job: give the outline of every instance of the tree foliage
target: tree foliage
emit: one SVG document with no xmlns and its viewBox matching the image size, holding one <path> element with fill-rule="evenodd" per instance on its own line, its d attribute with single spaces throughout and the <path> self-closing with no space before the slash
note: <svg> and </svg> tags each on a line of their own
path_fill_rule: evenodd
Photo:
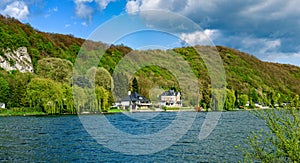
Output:
<svg viewBox="0 0 300 163">
<path fill-rule="evenodd" d="M 132 81 L 132 86 L 131 84 L 132 90 L 132 92 L 136 92 L 139 93 L 138 81 L 136 77 L 134 77 Z"/>
<path fill-rule="evenodd" d="M 244 152 L 245 162 L 298 162 L 300 159 L 300 111 L 294 108 L 287 109 L 283 109 L 275 110 L 275 109 L 258 112 L 255 114 L 260 118 L 265 121 L 269 130 L 264 132 L 258 133 L 252 133 L 252 135 L 248 137 L 248 141 L 246 142 L 248 146 L 246 149 L 240 149 Z"/>
<path fill-rule="evenodd" d="M 244 95 L 240 95 L 239 98 L 239 100 L 238 105 L 243 108 L 244 107 L 245 107 L 248 101 L 248 95 L 242 94 Z"/>
<path fill-rule="evenodd" d="M 72 74 L 72 70 L 73 66 L 71 62 L 67 60 L 56 58 L 45 58 L 38 61 L 36 72 L 39 77 L 52 79 L 53 80 L 57 82 L 66 83 L 70 83 Z"/>
<path fill-rule="evenodd" d="M 0 102 L 4 103 L 7 102 L 9 95 L 10 90 L 8 82 L 2 77 L 0 77 Z"/>
<path fill-rule="evenodd" d="M 226 98 L 224 106 L 225 111 L 226 110 L 233 110 L 235 106 L 235 102 L 236 100 L 235 94 L 233 90 L 227 89 L 226 92 Z"/>
<path fill-rule="evenodd" d="M 95 88 L 95 92 L 97 101 L 97 105 L 98 111 L 105 112 L 107 112 L 110 106 L 109 103 L 109 93 L 104 87 L 98 86 Z"/>
<path fill-rule="evenodd" d="M 27 99 L 32 107 L 36 108 L 37 111 L 43 111 L 50 114 L 56 114 L 60 113 L 63 107 L 63 91 L 60 84 L 50 79 L 35 78 L 28 84 L 26 94 L 27 92 Z"/>
</svg>

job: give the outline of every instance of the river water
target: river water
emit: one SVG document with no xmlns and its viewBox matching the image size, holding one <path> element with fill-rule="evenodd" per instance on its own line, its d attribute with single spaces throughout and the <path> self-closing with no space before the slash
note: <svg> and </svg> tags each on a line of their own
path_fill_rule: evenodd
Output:
<svg viewBox="0 0 300 163">
<path fill-rule="evenodd" d="M 241 152 L 233 147 L 239 145 L 245 146 L 245 142 L 251 131 L 266 130 L 264 123 L 248 111 L 238 111 L 236 112 L 224 112 L 219 120 L 217 125 L 212 132 L 206 139 L 200 140 L 198 138 L 201 126 L 205 119 L 207 113 L 197 113 L 196 118 L 191 127 L 178 141 L 167 148 L 152 154 L 133 155 L 116 152 L 99 143 L 89 134 L 78 116 L 41 116 L 19 117 L 0 117 L 0 162 L 235 162 L 242 161 L 243 157 Z M 177 113 L 171 113 L 165 112 L 163 113 L 135 113 L 133 114 L 152 116 L 154 120 L 140 120 L 134 119 L 123 114 L 99 115 L 86 115 L 82 118 L 89 119 L 95 119 L 103 115 L 114 126 L 124 132 L 135 135 L 152 134 L 164 129 L 175 119 Z"/>
</svg>

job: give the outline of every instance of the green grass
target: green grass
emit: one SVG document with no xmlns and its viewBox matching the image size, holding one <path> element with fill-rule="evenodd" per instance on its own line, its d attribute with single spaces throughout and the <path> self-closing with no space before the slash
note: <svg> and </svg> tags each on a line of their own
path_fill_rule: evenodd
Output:
<svg viewBox="0 0 300 163">
<path fill-rule="evenodd" d="M 18 116 L 23 115 L 21 116 L 32 115 L 47 115 L 46 113 L 42 112 L 36 111 L 32 108 L 13 108 L 9 109 L 0 109 L 0 116 Z"/>
<path fill-rule="evenodd" d="M 124 112 L 122 110 L 115 108 L 111 109 L 107 112 L 110 113 L 119 113 Z"/>
<path fill-rule="evenodd" d="M 167 111 L 182 111 L 191 110 L 195 110 L 195 109 L 188 107 L 165 107 L 164 109 Z"/>
<path fill-rule="evenodd" d="M 18 116 L 23 115 L 21 116 L 32 115 L 48 115 L 46 113 L 42 112 L 16 112 L 8 110 L 7 110 L 6 114 L 5 112 L 0 113 L 0 116 Z"/>
</svg>

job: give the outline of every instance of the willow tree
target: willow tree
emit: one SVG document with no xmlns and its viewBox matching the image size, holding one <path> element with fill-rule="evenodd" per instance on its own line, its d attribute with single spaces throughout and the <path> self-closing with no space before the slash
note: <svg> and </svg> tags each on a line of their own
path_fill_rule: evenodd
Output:
<svg viewBox="0 0 300 163">
<path fill-rule="evenodd" d="M 76 112 L 76 110 L 74 104 L 74 100 L 72 92 L 72 87 L 67 84 L 63 84 L 62 86 L 63 90 L 63 104 L 64 108 L 63 112 L 65 112 L 75 114 Z"/>
<path fill-rule="evenodd" d="M 111 104 L 114 103 L 113 94 L 112 96 L 113 82 L 112 77 L 108 71 L 105 68 L 101 67 L 100 68 L 92 67 L 87 71 L 87 75 L 86 75 L 89 80 L 89 81 L 93 81 L 93 85 L 96 87 L 103 87 L 108 93 L 108 101 L 109 105 L 113 105 Z"/>
<path fill-rule="evenodd" d="M 56 114 L 61 113 L 63 106 L 63 90 L 60 83 L 58 83 L 50 79 L 36 78 L 31 80 L 31 81 L 27 86 L 26 92 L 27 96 L 27 100 L 29 101 L 31 107 L 33 107 L 38 111 L 43 111 L 50 114 Z"/>
<path fill-rule="evenodd" d="M 100 86 L 98 86 L 95 88 L 95 92 L 97 101 L 97 108 L 99 112 L 104 112 L 108 111 L 109 107 L 109 92 L 107 90 Z"/>
<path fill-rule="evenodd" d="M 84 108 L 86 103 L 87 103 L 88 99 L 87 95 L 85 93 L 85 89 L 77 86 L 78 85 L 74 85 L 73 88 L 74 103 L 77 113 L 81 113 L 82 112 Z"/>
</svg>

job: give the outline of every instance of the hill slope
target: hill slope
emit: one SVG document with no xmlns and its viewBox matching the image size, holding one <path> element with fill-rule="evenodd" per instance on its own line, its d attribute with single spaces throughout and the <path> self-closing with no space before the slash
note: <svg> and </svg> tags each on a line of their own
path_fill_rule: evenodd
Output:
<svg viewBox="0 0 300 163">
<path fill-rule="evenodd" d="M 34 74 L 22 74 L 16 71 L 8 72 L 1 70 L 0 77 L 0 82 L 2 82 L 2 87 L 8 87 L 0 91 L 7 90 L 1 94 L 0 101 L 7 101 L 11 107 L 15 107 L 29 106 L 26 92 L 27 86 L 33 78 L 47 78 L 59 83 L 71 86 L 70 78 L 64 78 L 63 74 L 59 74 L 65 79 L 61 80 L 53 77 L 53 74 L 48 75 L 40 71 L 37 71 L 38 67 L 60 64 L 74 64 L 76 57 L 81 47 L 85 40 L 68 35 L 54 34 L 41 32 L 34 29 L 28 24 L 23 24 L 12 18 L 7 18 L 0 15 L 0 42 L 1 56 L 5 59 L 11 60 L 5 56 L 4 52 L 17 50 L 21 47 L 27 48 L 28 54 L 30 56 L 34 70 Z M 298 103 L 300 91 L 300 68 L 295 66 L 273 63 L 262 62 L 253 56 L 233 49 L 217 45 L 217 49 L 223 61 L 226 72 L 227 87 L 227 101 L 230 101 L 232 107 L 244 106 L 245 101 L 258 102 L 270 105 L 286 102 Z M 149 98 L 149 93 L 152 87 L 156 86 L 165 89 L 180 89 L 175 77 L 168 71 L 162 68 L 155 66 L 151 66 L 142 69 L 135 74 L 139 85 L 139 92 Z M 210 101 L 210 79 L 205 64 L 201 58 L 192 47 L 185 47 L 172 49 L 179 54 L 189 63 L 199 80 L 200 89 L 201 105 L 205 107 L 209 105 Z M 104 68 L 112 75 L 116 66 L 123 57 L 133 50 L 129 47 L 112 45 L 106 50 L 105 54 L 101 59 L 99 66 Z M 91 53 L 100 48 L 105 48 L 109 46 L 99 42 L 89 41 L 89 45 L 84 48 Z M 151 50 L 147 51 L 142 51 L 142 53 L 165 53 L 165 51 L 157 50 Z M 42 60 L 45 58 L 58 58 L 70 61 L 46 60 Z M 104 86 L 100 84 L 109 92 L 110 86 Z M 11 63 L 12 64 L 17 61 L 12 59 Z M 73 73 L 68 70 L 63 73 Z M 57 72 L 51 71 L 51 73 L 59 73 Z M 100 81 L 97 83 L 104 83 Z M 53 64 L 48 63 L 53 62 Z"/>
</svg>

